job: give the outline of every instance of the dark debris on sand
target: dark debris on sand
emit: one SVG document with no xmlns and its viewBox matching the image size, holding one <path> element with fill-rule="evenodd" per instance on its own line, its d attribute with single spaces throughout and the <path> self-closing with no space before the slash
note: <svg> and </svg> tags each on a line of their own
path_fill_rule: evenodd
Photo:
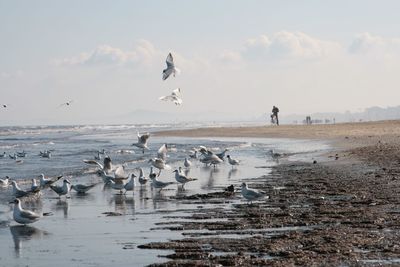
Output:
<svg viewBox="0 0 400 267">
<path fill-rule="evenodd" d="M 144 249 L 163 249 L 174 250 L 174 253 L 166 256 L 170 260 L 165 263 L 150 265 L 154 266 L 263 266 L 373 266 L 399 262 L 400 254 L 400 152 L 400 147 L 380 144 L 372 146 L 348 150 L 340 160 L 329 164 L 290 163 L 276 166 L 266 182 L 252 184 L 252 188 L 259 188 L 269 195 L 270 199 L 250 205 L 245 203 L 233 205 L 225 209 L 212 209 L 195 211 L 183 221 L 177 220 L 158 223 L 157 229 L 168 229 L 174 231 L 182 231 L 183 239 L 145 244 L 138 247 Z M 209 196 L 199 195 L 193 196 L 193 200 L 211 200 L 223 194 Z M 350 155 L 363 161 L 341 160 Z M 215 220 L 201 222 L 207 219 Z"/>
</svg>

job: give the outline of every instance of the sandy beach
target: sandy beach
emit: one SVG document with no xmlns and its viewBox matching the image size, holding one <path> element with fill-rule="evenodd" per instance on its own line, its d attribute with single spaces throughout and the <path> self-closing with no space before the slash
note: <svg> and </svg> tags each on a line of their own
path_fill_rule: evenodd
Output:
<svg viewBox="0 0 400 267">
<path fill-rule="evenodd" d="M 223 209 L 219 208 L 195 211 L 190 215 L 179 217 L 185 221 L 178 220 L 158 223 L 161 228 L 173 231 L 182 231 L 182 239 L 144 244 L 138 247 L 149 249 L 171 249 L 175 252 L 167 256 L 171 261 L 152 266 L 175 266 L 179 264 L 187 266 L 203 265 L 246 266 L 262 265 L 275 266 L 368 266 L 395 265 L 400 263 L 399 214 L 400 194 L 399 179 L 400 167 L 399 144 L 400 121 L 384 121 L 382 122 L 354 123 L 330 125 L 264 127 L 205 128 L 177 131 L 159 132 L 158 136 L 175 136 L 204 137 L 208 136 L 257 137 L 285 137 L 329 140 L 333 147 L 330 152 L 322 154 L 313 162 L 297 162 L 281 160 L 279 164 L 273 167 L 271 174 L 255 178 L 248 182 L 252 187 L 265 191 L 271 198 L 250 205 L 243 203 L 235 204 L 232 209 Z M 210 194 L 186 196 L 186 200 L 204 204 L 229 199 L 226 191 L 219 194 Z M 204 224 L 203 219 L 214 219 L 210 222 Z"/>
</svg>

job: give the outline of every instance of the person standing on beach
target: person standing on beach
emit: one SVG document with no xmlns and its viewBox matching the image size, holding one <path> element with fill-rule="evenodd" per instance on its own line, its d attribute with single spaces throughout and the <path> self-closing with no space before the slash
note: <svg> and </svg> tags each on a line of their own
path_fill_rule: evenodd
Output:
<svg viewBox="0 0 400 267">
<path fill-rule="evenodd" d="M 276 124 L 279 125 L 278 112 L 279 114 L 279 108 L 275 106 L 273 106 L 272 113 L 273 117 L 275 117 Z"/>
</svg>

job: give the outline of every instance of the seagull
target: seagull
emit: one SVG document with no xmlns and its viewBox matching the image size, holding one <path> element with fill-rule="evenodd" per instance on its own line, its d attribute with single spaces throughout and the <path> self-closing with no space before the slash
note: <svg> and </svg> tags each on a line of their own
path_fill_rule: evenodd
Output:
<svg viewBox="0 0 400 267">
<path fill-rule="evenodd" d="M 5 158 L 7 155 L 6 151 L 5 153 L 4 151 L 3 154 L 0 154 L 0 158 Z"/>
<path fill-rule="evenodd" d="M 13 217 L 16 222 L 22 224 L 26 225 L 27 224 L 33 223 L 37 221 L 38 221 L 41 216 L 41 215 L 32 211 L 23 209 L 21 206 L 21 202 L 17 197 L 12 203 L 14 203 Z"/>
<path fill-rule="evenodd" d="M 175 173 L 175 177 L 176 181 L 182 184 L 182 188 L 184 189 L 184 185 L 188 182 L 197 180 L 197 178 L 190 178 L 185 175 L 181 172 L 177 170 L 172 171 Z"/>
<path fill-rule="evenodd" d="M 138 142 L 131 145 L 134 146 L 135 146 L 139 148 L 142 148 L 142 152 L 144 153 L 145 149 L 149 149 L 147 145 L 148 140 L 151 134 L 147 133 L 140 135 L 139 131 L 138 133 L 137 131 Z"/>
<path fill-rule="evenodd" d="M 80 184 L 71 185 L 71 189 L 75 190 L 78 194 L 84 194 L 91 189 L 97 185 L 97 183 L 92 184 L 88 185 Z"/>
<path fill-rule="evenodd" d="M 40 150 L 39 155 L 40 156 L 44 158 L 51 158 L 51 151 L 47 150 L 43 151 L 45 152 L 41 152 Z"/>
<path fill-rule="evenodd" d="M 266 197 L 263 193 L 256 190 L 250 189 L 248 187 L 246 183 L 242 183 L 241 188 L 241 192 L 243 197 L 247 199 L 247 200 L 251 202 L 254 200 L 260 199 Z"/>
<path fill-rule="evenodd" d="M 153 171 L 153 167 L 150 167 L 150 171 L 149 176 L 150 179 L 156 178 L 157 174 L 154 172 Z"/>
<path fill-rule="evenodd" d="M 9 176 L 6 176 L 5 179 L 0 179 L 0 187 L 7 187 L 9 184 Z"/>
<path fill-rule="evenodd" d="M 16 153 L 15 153 L 12 155 L 9 154 L 9 158 L 15 160 L 17 160 L 18 156 L 17 157 Z"/>
<path fill-rule="evenodd" d="M 165 80 L 166 80 L 172 73 L 175 78 L 175 75 L 180 73 L 180 71 L 179 69 L 175 67 L 174 61 L 171 53 L 169 53 L 166 59 L 167 68 L 163 70 L 163 75 L 162 79 Z"/>
<path fill-rule="evenodd" d="M 138 180 L 141 185 L 145 185 L 147 183 L 148 179 L 148 178 L 145 177 L 142 169 L 143 168 L 139 168 L 139 176 Z"/>
<path fill-rule="evenodd" d="M 181 92 L 180 88 L 176 88 L 175 91 L 174 89 L 170 95 L 160 97 L 159 100 L 166 101 L 171 101 L 177 106 L 182 104 L 183 102 L 182 98 L 181 97 Z"/>
<path fill-rule="evenodd" d="M 122 190 L 124 189 L 125 184 L 123 183 L 117 183 L 113 180 L 110 180 L 109 184 L 111 187 L 112 188 L 116 190 L 119 190 L 120 192 L 120 194 L 122 194 Z"/>
<path fill-rule="evenodd" d="M 156 189 L 160 189 L 159 192 L 164 188 L 169 185 L 174 184 L 174 182 L 163 182 L 158 180 L 157 177 L 153 177 L 152 179 L 151 177 L 152 183 L 152 187 Z"/>
<path fill-rule="evenodd" d="M 73 102 L 73 100 L 70 100 L 66 102 L 61 104 L 58 106 L 59 108 L 63 106 L 70 106 Z"/>
<path fill-rule="evenodd" d="M 197 155 L 197 150 L 196 150 L 190 154 L 189 155 L 190 158 L 197 159 L 198 158 Z"/>
<path fill-rule="evenodd" d="M 7 104 L 2 104 L 3 109 L 4 108 L 7 108 Z"/>
<path fill-rule="evenodd" d="M 94 159 L 97 160 L 101 160 L 100 151 L 99 152 L 98 150 L 97 155 L 94 156 Z"/>
<path fill-rule="evenodd" d="M 270 156 L 274 159 L 277 159 L 282 156 L 280 153 L 273 152 L 275 151 L 272 149 L 271 148 L 268 152 Z"/>
<path fill-rule="evenodd" d="M 23 197 L 29 195 L 29 192 L 22 190 L 19 186 L 17 182 L 13 180 L 11 183 L 13 188 L 12 190 L 13 195 L 17 198 Z"/>
<path fill-rule="evenodd" d="M 186 157 L 184 161 L 184 165 L 186 168 L 190 168 L 192 164 Z"/>
<path fill-rule="evenodd" d="M 99 151 L 97 152 L 103 155 L 107 154 L 106 153 L 105 149 L 100 150 L 102 151 Z"/>
<path fill-rule="evenodd" d="M 100 170 L 104 170 L 107 173 L 111 171 L 112 169 L 111 157 L 107 156 L 103 159 L 103 164 L 100 163 L 94 160 L 83 160 L 83 162 L 87 164 L 96 165 L 98 166 Z"/>
<path fill-rule="evenodd" d="M 150 159 L 148 162 L 152 164 L 155 168 L 159 169 L 159 172 L 157 176 L 160 176 L 161 172 L 161 170 L 165 169 L 168 170 L 172 168 L 170 166 L 166 164 L 164 160 L 157 158 L 153 158 L 155 159 Z"/>
<path fill-rule="evenodd" d="M 56 182 L 57 181 L 61 178 L 63 177 L 63 175 L 57 176 L 59 177 L 51 178 L 45 178 L 43 174 L 41 174 L 40 176 L 39 174 L 40 183 L 40 187 L 45 188 L 43 187 L 49 186 Z"/>
<path fill-rule="evenodd" d="M 31 180 L 32 182 L 30 192 L 35 193 L 40 191 L 40 186 L 38 186 L 35 178 L 32 178 Z"/>
<path fill-rule="evenodd" d="M 18 157 L 26 157 L 27 153 L 23 150 L 22 152 L 18 152 L 18 150 L 16 153 Z"/>
<path fill-rule="evenodd" d="M 107 174 L 104 170 L 100 172 L 100 174 L 105 185 L 106 184 L 110 184 L 112 180 L 113 182 L 115 178 L 115 176 Z"/>
<path fill-rule="evenodd" d="M 223 162 L 219 157 L 211 152 L 211 154 L 209 154 L 205 155 L 201 160 L 200 158 L 200 162 L 207 164 L 205 165 L 209 164 L 214 165 L 214 169 L 218 163 L 219 164 Z"/>
<path fill-rule="evenodd" d="M 228 161 L 231 166 L 232 164 L 232 168 L 235 166 L 239 165 L 239 160 L 233 159 L 229 156 L 231 155 L 227 155 Z"/>
<path fill-rule="evenodd" d="M 215 154 L 222 160 L 224 160 L 225 155 L 228 150 L 229 149 L 224 149 L 224 151 L 220 153 Z"/>
<path fill-rule="evenodd" d="M 135 186 L 136 186 L 135 183 L 135 179 L 133 179 L 137 176 L 136 175 L 135 176 L 132 172 L 130 176 L 131 176 L 131 177 L 129 181 L 124 185 L 125 193 L 125 195 L 127 191 L 133 191 Z"/>
<path fill-rule="evenodd" d="M 159 149 L 157 153 L 157 158 L 161 159 L 165 161 L 166 161 L 168 149 L 167 144 L 163 144 Z"/>
<path fill-rule="evenodd" d="M 70 185 L 71 183 L 66 179 L 63 180 L 63 184 L 62 186 L 50 185 L 50 188 L 59 195 L 60 199 L 62 195 L 67 195 L 69 193 L 70 189 Z"/>
</svg>

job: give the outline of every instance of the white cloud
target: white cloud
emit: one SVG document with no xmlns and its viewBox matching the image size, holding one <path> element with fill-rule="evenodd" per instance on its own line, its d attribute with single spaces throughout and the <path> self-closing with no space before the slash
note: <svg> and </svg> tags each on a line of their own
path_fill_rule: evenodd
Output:
<svg viewBox="0 0 400 267">
<path fill-rule="evenodd" d="M 241 52 L 244 57 L 250 59 L 278 59 L 276 60 L 285 59 L 315 59 L 332 55 L 337 54 L 337 52 L 341 50 L 340 44 L 331 41 L 327 41 L 312 37 L 302 32 L 294 32 L 283 31 L 273 34 L 270 38 L 266 35 L 260 35 L 259 37 L 247 40 L 244 47 Z"/>
<path fill-rule="evenodd" d="M 125 51 L 119 48 L 113 47 L 109 45 L 100 45 L 90 52 L 84 52 L 77 56 L 62 59 L 56 61 L 56 65 L 65 65 L 70 66 L 83 65 L 87 66 L 102 65 L 107 65 L 120 66 L 136 64 L 147 65 L 151 65 L 154 60 L 157 59 L 163 55 L 159 50 L 155 49 L 154 45 L 150 42 L 146 40 L 140 40 L 132 51 Z"/>
<path fill-rule="evenodd" d="M 400 56 L 400 38 L 386 38 L 379 36 L 371 34 L 367 32 L 356 36 L 349 48 L 349 52 L 354 54 L 363 55 L 367 55 L 372 56 L 376 58 L 384 58 L 390 56 Z"/>
</svg>

